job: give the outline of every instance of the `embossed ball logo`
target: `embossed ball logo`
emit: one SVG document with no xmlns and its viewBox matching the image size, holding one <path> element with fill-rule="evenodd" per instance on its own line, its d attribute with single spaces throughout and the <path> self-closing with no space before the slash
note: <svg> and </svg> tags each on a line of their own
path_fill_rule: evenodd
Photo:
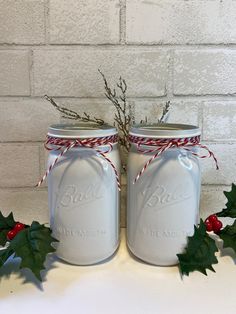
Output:
<svg viewBox="0 0 236 314">
<path fill-rule="evenodd" d="M 144 203 L 146 208 L 149 207 L 155 207 L 155 210 L 158 210 L 164 208 L 162 207 L 170 206 L 177 203 L 184 201 L 187 199 L 191 198 L 192 196 L 191 192 L 188 190 L 186 185 L 181 185 L 174 187 L 168 188 L 162 185 L 158 185 L 156 186 L 147 186 L 141 193 L 144 198 Z"/>
<path fill-rule="evenodd" d="M 65 186 L 63 191 L 60 191 L 60 195 L 59 204 L 63 207 L 68 207 L 74 204 L 74 205 L 90 203 L 99 199 L 101 199 L 104 197 L 103 188 L 101 184 L 96 183 L 87 185 L 85 184 L 80 186 L 72 185 Z"/>
</svg>

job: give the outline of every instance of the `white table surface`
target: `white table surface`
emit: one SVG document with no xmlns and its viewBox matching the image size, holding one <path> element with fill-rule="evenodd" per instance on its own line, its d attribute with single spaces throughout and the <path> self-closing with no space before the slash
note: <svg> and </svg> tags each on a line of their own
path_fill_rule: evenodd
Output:
<svg viewBox="0 0 236 314">
<path fill-rule="evenodd" d="M 14 271 L 18 264 L 8 264 L 1 270 L 0 285 L 0 312 L 5 314 L 48 313 L 56 314 L 65 313 L 75 314 L 79 313 L 84 314 L 96 313 L 109 314 L 124 313 L 131 314 L 168 313 L 166 314 L 178 313 L 183 314 L 188 313 L 209 314 L 213 313 L 230 314 L 236 312 L 236 266 L 232 257 L 224 256 L 219 258 L 219 264 L 215 265 L 216 273 L 210 272 L 205 276 L 197 272 L 193 273 L 188 277 L 181 278 L 177 267 L 155 267 L 140 262 L 131 257 L 127 251 L 125 241 L 125 229 L 121 233 L 121 245 L 116 255 L 107 262 L 94 266 L 73 266 L 62 262 L 51 256 L 47 261 L 47 265 L 52 264 L 53 268 L 43 274 L 45 279 L 42 285 L 37 284 L 27 270 L 23 272 L 27 278 Z"/>
</svg>

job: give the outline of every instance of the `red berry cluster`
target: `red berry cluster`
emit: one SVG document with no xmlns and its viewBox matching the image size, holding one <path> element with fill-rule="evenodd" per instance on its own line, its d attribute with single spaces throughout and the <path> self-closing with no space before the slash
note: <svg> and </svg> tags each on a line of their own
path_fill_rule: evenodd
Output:
<svg viewBox="0 0 236 314">
<path fill-rule="evenodd" d="M 209 232 L 213 231 L 213 232 L 217 234 L 222 229 L 223 225 L 221 221 L 220 221 L 216 215 L 210 215 L 205 221 L 206 230 Z"/>
<path fill-rule="evenodd" d="M 19 232 L 25 228 L 25 225 L 23 223 L 17 222 L 12 230 L 10 230 L 7 234 L 7 238 L 9 241 L 13 239 L 17 234 Z"/>
</svg>

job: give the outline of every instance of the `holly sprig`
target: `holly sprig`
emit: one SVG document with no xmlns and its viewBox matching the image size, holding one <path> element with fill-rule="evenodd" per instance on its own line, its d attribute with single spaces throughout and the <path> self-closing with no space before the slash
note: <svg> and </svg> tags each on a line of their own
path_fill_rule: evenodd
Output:
<svg viewBox="0 0 236 314">
<path fill-rule="evenodd" d="M 226 208 L 224 209 L 220 212 L 219 212 L 215 214 L 219 217 L 225 217 L 236 218 L 236 186 L 233 182 L 232 186 L 231 191 L 227 192 L 225 191 L 223 192 L 227 199 Z"/>
<path fill-rule="evenodd" d="M 52 235 L 51 229 L 40 223 L 34 220 L 31 225 L 26 225 L 22 223 L 15 221 L 12 213 L 5 217 L 0 211 L 0 245 L 5 247 L 0 250 L 0 268 L 8 261 L 10 257 L 15 258 L 20 257 L 20 269 L 26 268 L 30 269 L 35 276 L 39 281 L 42 281 L 41 270 L 45 269 L 44 265 L 46 257 L 49 253 L 55 252 L 55 248 L 51 247 L 53 242 L 59 242 Z"/>
<path fill-rule="evenodd" d="M 236 219 L 232 225 L 226 225 L 226 227 L 222 229 L 223 225 L 221 221 L 217 217 L 225 217 L 236 218 L 236 186 L 233 182 L 231 189 L 231 191 L 227 192 L 224 191 L 227 201 L 226 208 L 219 212 L 208 217 L 204 222 L 201 218 L 199 226 L 194 226 L 194 233 L 192 237 L 188 237 L 188 242 L 184 253 L 177 255 L 179 261 L 179 265 L 180 273 L 188 276 L 190 272 L 197 271 L 207 275 L 206 269 L 216 272 L 215 271 L 212 265 L 219 263 L 215 254 L 218 250 L 216 243 L 217 238 L 213 239 L 210 235 L 210 232 L 212 232 L 220 238 L 223 242 L 223 248 L 231 248 L 236 254 Z"/>
<path fill-rule="evenodd" d="M 8 214 L 10 215 L 6 217 L 3 216 L 1 212 L 0 213 L 0 244 L 1 246 L 5 246 L 6 242 L 8 241 L 7 236 L 8 232 L 12 230 L 16 224 L 16 221 L 15 221 L 12 213 Z"/>
<path fill-rule="evenodd" d="M 215 254 L 218 250 L 214 240 L 208 235 L 206 231 L 206 227 L 202 219 L 199 226 L 194 228 L 194 233 L 192 237 L 188 237 L 188 245 L 184 254 L 177 254 L 179 261 L 179 267 L 182 274 L 190 275 L 188 274 L 195 270 L 199 271 L 207 276 L 206 269 L 214 271 L 212 265 L 218 263 L 217 259 Z"/>
</svg>

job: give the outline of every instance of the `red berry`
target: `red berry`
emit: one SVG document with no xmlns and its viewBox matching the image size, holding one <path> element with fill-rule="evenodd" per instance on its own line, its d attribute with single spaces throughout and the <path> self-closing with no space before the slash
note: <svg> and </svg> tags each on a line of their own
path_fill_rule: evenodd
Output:
<svg viewBox="0 0 236 314">
<path fill-rule="evenodd" d="M 205 224 L 207 232 L 209 232 L 213 231 L 213 227 L 211 222 L 207 221 L 205 221 Z"/>
<path fill-rule="evenodd" d="M 221 221 L 219 220 L 215 221 L 212 223 L 213 231 L 216 233 L 220 233 L 218 232 L 222 229 L 223 225 Z"/>
<path fill-rule="evenodd" d="M 17 222 L 15 226 L 14 225 L 14 230 L 16 230 L 18 232 L 24 229 L 25 227 L 25 225 L 23 223 Z"/>
<path fill-rule="evenodd" d="M 210 221 L 208 222 L 214 223 L 212 222 L 218 221 L 218 217 L 214 214 L 212 215 L 211 215 L 206 219 Z"/>
<path fill-rule="evenodd" d="M 10 241 L 11 240 L 16 236 L 17 232 L 17 231 L 13 229 L 11 230 L 7 233 L 7 239 Z"/>
</svg>

